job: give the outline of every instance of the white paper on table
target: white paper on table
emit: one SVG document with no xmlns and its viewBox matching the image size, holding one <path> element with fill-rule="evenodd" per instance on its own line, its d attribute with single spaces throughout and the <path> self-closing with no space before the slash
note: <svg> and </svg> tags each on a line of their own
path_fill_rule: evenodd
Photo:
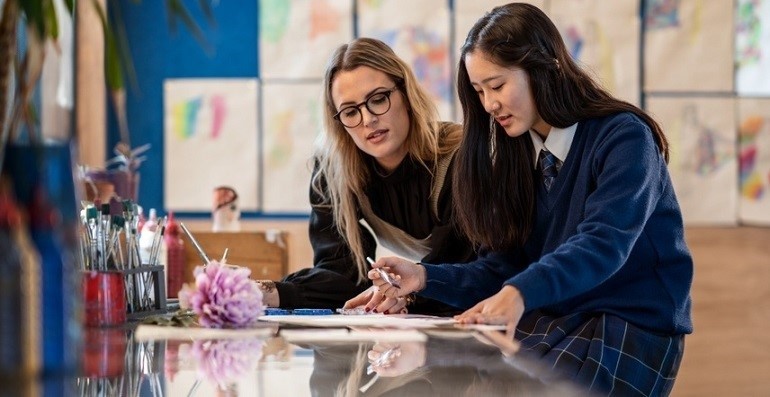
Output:
<svg viewBox="0 0 770 397">
<path fill-rule="evenodd" d="M 313 342 L 343 342 L 360 341 L 383 342 L 423 342 L 427 340 L 427 336 L 420 331 L 403 329 L 397 330 L 388 329 L 376 330 L 350 330 L 338 328 L 333 329 L 323 328 L 317 329 L 286 329 L 280 331 L 280 336 L 290 343 Z"/>
<path fill-rule="evenodd" d="M 455 320 L 451 318 L 410 314 L 398 315 L 371 314 L 369 315 L 277 315 L 261 316 L 258 320 L 283 324 L 322 327 L 376 327 L 399 328 L 429 328 L 454 324 Z"/>
<path fill-rule="evenodd" d="M 134 339 L 138 341 L 157 340 L 194 340 L 217 339 L 235 339 L 266 338 L 274 335 L 276 331 L 276 327 L 272 325 L 263 323 L 259 323 L 257 327 L 252 328 L 234 329 L 224 329 L 193 327 L 188 327 L 184 328 L 180 327 L 140 324 L 134 333 Z"/>
</svg>

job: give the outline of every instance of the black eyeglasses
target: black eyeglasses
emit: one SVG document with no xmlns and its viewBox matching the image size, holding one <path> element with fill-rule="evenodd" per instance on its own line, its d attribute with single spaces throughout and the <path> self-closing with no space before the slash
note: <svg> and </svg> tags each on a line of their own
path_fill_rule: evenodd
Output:
<svg viewBox="0 0 770 397">
<path fill-rule="evenodd" d="M 391 104 L 389 97 L 399 86 L 395 86 L 389 90 L 375 93 L 369 96 L 365 101 L 358 104 L 347 106 L 341 109 L 333 118 L 339 120 L 346 128 L 353 128 L 359 126 L 363 121 L 363 115 L 361 110 L 361 106 L 365 106 L 370 113 L 374 115 L 382 115 L 389 111 Z"/>
</svg>

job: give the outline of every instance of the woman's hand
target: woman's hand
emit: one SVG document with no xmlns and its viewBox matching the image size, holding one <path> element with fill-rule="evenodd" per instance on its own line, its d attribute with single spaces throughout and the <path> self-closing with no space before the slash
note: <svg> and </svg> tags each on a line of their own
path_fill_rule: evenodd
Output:
<svg viewBox="0 0 770 397">
<path fill-rule="evenodd" d="M 406 298 L 390 298 L 383 295 L 376 286 L 372 286 L 355 297 L 349 300 L 344 304 L 343 309 L 349 309 L 363 306 L 366 312 L 382 313 L 387 314 L 405 314 L 407 311 L 406 306 L 407 302 Z"/>
<path fill-rule="evenodd" d="M 388 297 L 402 297 L 424 288 L 426 281 L 426 272 L 423 266 L 398 257 L 381 257 L 372 265 L 373 269 L 368 272 L 368 277 L 379 290 L 384 295 Z M 399 282 L 401 288 L 397 288 L 389 284 L 382 278 L 376 269 L 382 269 L 390 274 L 390 276 Z"/>
<path fill-rule="evenodd" d="M 268 307 L 280 307 L 280 297 L 277 289 L 274 282 L 270 280 L 256 280 L 263 295 L 263 303 Z"/>
<path fill-rule="evenodd" d="M 514 331 L 524 312 L 524 303 L 523 298 L 518 290 L 510 285 L 506 285 L 496 294 L 480 302 L 460 315 L 454 316 L 457 321 L 464 324 L 502 324 L 506 325 L 506 336 L 513 337 Z"/>
</svg>

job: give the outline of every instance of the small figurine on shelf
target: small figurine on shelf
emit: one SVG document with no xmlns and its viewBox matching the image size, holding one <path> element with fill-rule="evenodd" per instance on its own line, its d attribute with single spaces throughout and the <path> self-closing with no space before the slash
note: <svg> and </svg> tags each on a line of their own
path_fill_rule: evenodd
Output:
<svg viewBox="0 0 770 397">
<path fill-rule="evenodd" d="M 213 194 L 213 232 L 236 232 L 240 231 L 240 225 L 239 221 L 240 215 L 240 211 L 237 200 L 238 196 L 236 192 L 232 187 L 226 186 L 219 186 L 214 189 Z"/>
</svg>

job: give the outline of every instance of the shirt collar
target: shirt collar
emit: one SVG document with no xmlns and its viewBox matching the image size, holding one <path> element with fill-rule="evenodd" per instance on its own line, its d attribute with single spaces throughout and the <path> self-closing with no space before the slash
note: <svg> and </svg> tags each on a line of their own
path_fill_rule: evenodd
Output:
<svg viewBox="0 0 770 397">
<path fill-rule="evenodd" d="M 545 141 L 533 130 L 529 130 L 529 134 L 534 146 L 534 167 L 538 168 L 538 160 L 541 149 L 545 149 L 550 152 L 563 163 L 568 155 L 578 124 L 576 123 L 568 127 L 562 128 L 552 127 Z"/>
</svg>

